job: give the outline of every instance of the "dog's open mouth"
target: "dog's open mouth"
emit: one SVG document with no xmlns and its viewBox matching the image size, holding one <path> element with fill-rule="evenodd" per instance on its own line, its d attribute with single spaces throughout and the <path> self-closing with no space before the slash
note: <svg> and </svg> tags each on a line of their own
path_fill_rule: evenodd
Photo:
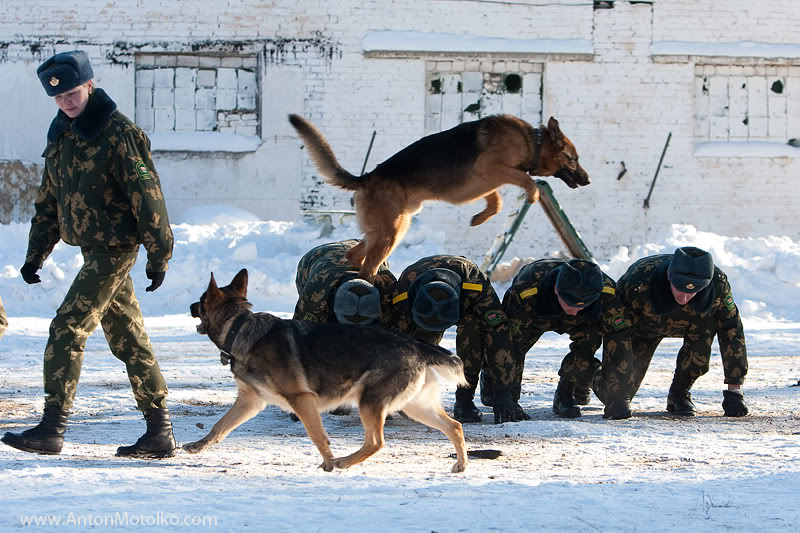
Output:
<svg viewBox="0 0 800 533">
<path fill-rule="evenodd" d="M 581 176 L 566 169 L 562 169 L 553 175 L 566 183 L 569 187 L 574 189 L 580 186 L 584 186 L 590 183 L 588 176 Z"/>
</svg>

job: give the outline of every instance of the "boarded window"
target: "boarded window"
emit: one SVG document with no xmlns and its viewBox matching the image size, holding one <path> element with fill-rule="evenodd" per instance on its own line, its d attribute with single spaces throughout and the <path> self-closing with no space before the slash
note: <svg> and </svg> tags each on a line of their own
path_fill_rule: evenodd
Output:
<svg viewBox="0 0 800 533">
<path fill-rule="evenodd" d="M 136 123 L 147 132 L 217 132 L 256 135 L 260 134 L 258 106 L 257 67 L 257 56 L 209 56 L 189 54 L 136 54 Z"/>
<path fill-rule="evenodd" d="M 792 137 L 800 137 L 800 69 L 789 67 L 753 66 L 755 67 L 697 65 L 695 79 L 695 137 L 697 142 L 719 141 L 726 142 L 759 141 L 774 141 L 785 142 Z"/>
<path fill-rule="evenodd" d="M 425 133 L 430 134 L 448 129 L 460 123 L 490 115 L 503 113 L 518 116 L 536 126 L 542 122 L 542 67 L 540 63 L 499 62 L 475 61 L 456 61 L 429 62 L 426 98 Z M 467 63 L 475 63 L 472 71 Z"/>
</svg>

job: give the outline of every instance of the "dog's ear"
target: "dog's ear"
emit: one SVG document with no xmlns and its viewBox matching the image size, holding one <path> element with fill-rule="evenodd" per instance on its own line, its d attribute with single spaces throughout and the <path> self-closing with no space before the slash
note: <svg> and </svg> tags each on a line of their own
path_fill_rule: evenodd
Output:
<svg viewBox="0 0 800 533">
<path fill-rule="evenodd" d="M 230 284 L 230 288 L 242 297 L 246 297 L 247 288 L 248 280 L 248 274 L 247 269 L 243 269 L 239 271 Z"/>
<path fill-rule="evenodd" d="M 218 287 L 214 277 L 213 272 L 212 272 L 210 277 L 210 281 L 206 293 L 206 300 L 213 300 L 220 295 L 221 291 Z"/>
<path fill-rule="evenodd" d="M 553 117 L 551 116 L 548 122 L 547 128 L 547 132 L 549 137 L 552 142 L 558 146 L 561 146 L 563 143 L 563 135 L 560 129 L 558 121 Z"/>
</svg>

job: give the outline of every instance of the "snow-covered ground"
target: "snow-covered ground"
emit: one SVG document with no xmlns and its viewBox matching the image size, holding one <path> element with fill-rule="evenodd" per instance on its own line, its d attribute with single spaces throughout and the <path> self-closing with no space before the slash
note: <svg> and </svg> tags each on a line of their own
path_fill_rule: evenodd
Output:
<svg viewBox="0 0 800 533">
<path fill-rule="evenodd" d="M 322 472 L 319 455 L 300 425 L 273 406 L 232 433 L 226 441 L 198 456 L 180 452 L 174 459 L 135 462 L 114 457 L 116 446 L 133 442 L 144 430 L 121 364 L 112 357 L 99 331 L 88 342 L 78 394 L 62 455 L 40 457 L 0 445 L 0 531 L 69 531 L 131 529 L 145 531 L 515 531 L 800 531 L 797 491 L 800 486 L 800 427 L 797 410 L 800 373 L 800 245 L 786 237 L 746 239 L 714 235 L 686 226 L 673 226 L 660 241 L 598 259 L 608 273 L 617 278 L 633 260 L 655 253 L 670 253 L 679 245 L 695 245 L 711 250 L 716 263 L 728 274 L 744 318 L 751 365 L 744 391 L 752 414 L 740 420 L 721 417 L 723 375 L 716 344 L 711 369 L 692 389 L 699 413 L 693 420 L 666 416 L 665 399 L 680 340 L 664 341 L 633 404 L 634 418 L 607 422 L 595 397 L 578 420 L 554 418 L 550 409 L 560 363 L 569 339 L 548 333 L 527 356 L 522 403 L 533 419 L 524 423 L 491 424 L 491 409 L 483 408 L 485 423 L 464 425 L 469 449 L 498 448 L 504 452 L 497 460 L 472 460 L 465 474 L 450 474 L 452 447 L 442 433 L 397 416 L 386 424 L 386 447 L 374 457 L 346 471 Z M 259 221 L 241 212 L 222 208 L 195 213 L 185 224 L 175 225 L 176 251 L 163 287 L 147 294 L 143 254 L 133 273 L 148 330 L 170 389 L 170 406 L 177 439 L 183 443 L 202 437 L 234 401 L 235 387 L 214 346 L 197 332 L 187 307 L 204 291 L 210 270 L 224 284 L 243 266 L 250 271 L 250 298 L 257 308 L 288 317 L 295 305 L 294 272 L 299 257 L 315 244 L 359 235 L 347 224 L 321 240 L 318 228 L 301 223 Z M 60 244 L 43 268 L 41 285 L 27 286 L 18 275 L 26 249 L 28 224 L 0 225 L 0 290 L 11 324 L 0 344 L 0 431 L 24 429 L 38 422 L 42 408 L 41 367 L 49 321 L 81 263 L 77 249 Z M 422 256 L 451 252 L 441 235 L 416 226 L 389 260 L 395 273 Z M 323 415 L 335 454 L 348 453 L 360 446 L 363 434 L 357 414 L 341 417 Z M 442 345 L 455 349 L 455 330 L 449 330 Z M 452 409 L 453 391 L 445 387 L 443 398 L 447 410 Z M 495 284 L 501 295 L 509 283 Z"/>
</svg>

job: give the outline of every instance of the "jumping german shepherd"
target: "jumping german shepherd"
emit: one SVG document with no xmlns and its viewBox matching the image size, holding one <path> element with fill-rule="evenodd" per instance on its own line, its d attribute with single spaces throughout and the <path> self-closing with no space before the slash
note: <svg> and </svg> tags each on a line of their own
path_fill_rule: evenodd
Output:
<svg viewBox="0 0 800 533">
<path fill-rule="evenodd" d="M 289 120 L 307 147 L 311 158 L 327 182 L 353 192 L 358 219 L 365 236 L 361 243 L 347 252 L 346 259 L 358 269 L 361 278 L 371 281 L 377 272 L 379 266 L 392 252 L 409 228 L 412 215 L 419 213 L 425 200 L 439 200 L 460 205 L 483 197 L 487 204 L 485 209 L 471 218 L 471 226 L 479 225 L 499 212 L 503 203 L 497 189 L 504 184 L 516 185 L 526 190 L 529 203 L 536 202 L 540 193 L 532 176 L 556 176 L 572 188 L 589 184 L 589 177 L 579 163 L 575 147 L 561 131 L 557 120 L 551 117 L 547 126 L 535 128 L 522 119 L 509 115 L 496 115 L 461 124 L 451 129 L 424 137 L 382 162 L 373 170 L 361 176 L 352 175 L 339 164 L 331 147 L 323 136 L 310 122 L 292 113 Z"/>
<path fill-rule="evenodd" d="M 401 410 L 409 417 L 444 433 L 456 448 L 457 460 L 451 472 L 463 472 L 467 465 L 467 452 L 461 424 L 448 416 L 441 405 L 437 374 L 446 380 L 460 384 L 465 383 L 462 361 L 447 350 L 386 329 L 365 326 L 321 323 L 282 319 L 267 313 L 253 313 L 246 296 L 248 278 L 246 269 L 242 269 L 227 287 L 218 288 L 212 273 L 208 288 L 199 301 L 190 305 L 191 316 L 201 319 L 197 331 L 207 335 L 222 352 L 223 364 L 229 362 L 238 390 L 238 395 L 232 407 L 214 426 L 208 435 L 196 442 L 185 444 L 182 448 L 191 453 L 198 453 L 221 441 L 234 429 L 260 412 L 269 402 L 296 413 L 324 459 L 320 467 L 327 471 L 347 468 L 365 460 L 382 448 L 384 441 L 384 424 L 387 412 Z M 364 445 L 357 451 L 344 457 L 334 457 L 319 413 L 343 404 L 357 404 L 365 433 Z"/>
</svg>

